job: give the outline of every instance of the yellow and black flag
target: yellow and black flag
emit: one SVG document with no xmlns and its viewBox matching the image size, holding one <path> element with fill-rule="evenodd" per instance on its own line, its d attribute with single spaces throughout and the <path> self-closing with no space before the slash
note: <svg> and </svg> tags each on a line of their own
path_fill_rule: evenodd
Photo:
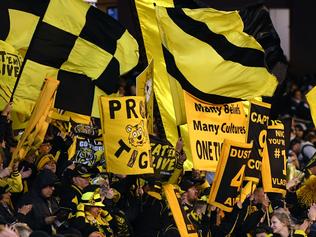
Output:
<svg viewBox="0 0 316 237">
<path fill-rule="evenodd" d="M 15 46 L 19 48 L 26 48 L 27 50 L 14 96 L 15 108 L 24 109 L 18 106 L 22 100 L 32 103 L 39 94 L 44 78 L 49 77 L 56 78 L 61 82 L 56 96 L 55 107 L 69 111 L 87 115 L 98 116 L 97 97 L 103 94 L 112 94 L 118 90 L 118 76 L 130 70 L 138 64 L 138 44 L 128 31 L 115 20 L 101 11 L 80 0 L 65 1 L 61 0 L 31 0 L 27 1 L 5 0 L 0 3 L 1 18 L 5 19 L 0 30 L 0 39 L 7 41 L 24 41 L 23 46 Z M 25 18 L 29 24 L 29 29 L 19 30 L 20 20 Z M 10 42 L 14 46 L 19 43 Z"/>
<path fill-rule="evenodd" d="M 59 84 L 58 80 L 50 78 L 45 80 L 43 88 L 41 91 L 40 95 L 39 95 L 30 119 L 24 132 L 18 143 L 17 147 L 13 154 L 11 163 L 16 160 L 20 160 L 24 158 L 28 152 L 32 149 L 37 149 L 43 141 L 50 121 L 48 117 L 49 113 L 50 113 L 53 106 L 57 88 Z"/>
<path fill-rule="evenodd" d="M 316 87 L 312 88 L 306 95 L 306 98 L 310 108 L 311 114 L 314 124 L 315 128 L 316 126 Z"/>
<path fill-rule="evenodd" d="M 228 103 L 236 101 L 238 99 L 249 99 L 259 96 L 272 96 L 277 85 L 277 81 L 275 77 L 266 70 L 264 58 L 264 51 L 258 42 L 251 36 L 243 32 L 243 22 L 237 11 L 218 11 L 210 8 L 200 9 L 187 9 L 156 7 L 156 15 L 163 44 L 164 56 L 168 74 L 179 82 L 182 88 L 194 96 L 202 100 L 214 103 Z"/>
<path fill-rule="evenodd" d="M 11 97 L 12 91 L 14 87 L 23 59 L 17 50 L 11 45 L 1 40 L 0 41 L 0 109 L 3 109 L 7 103 L 9 103 Z"/>
</svg>

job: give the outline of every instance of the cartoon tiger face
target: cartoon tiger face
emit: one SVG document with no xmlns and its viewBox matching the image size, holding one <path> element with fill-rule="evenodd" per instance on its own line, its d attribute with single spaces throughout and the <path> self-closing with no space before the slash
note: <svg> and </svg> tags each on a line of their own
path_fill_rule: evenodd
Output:
<svg viewBox="0 0 316 237">
<path fill-rule="evenodd" d="M 142 146 L 146 141 L 145 142 L 144 132 L 144 128 L 143 130 L 144 125 L 144 121 L 142 120 L 139 124 L 135 125 L 130 125 L 130 124 L 126 126 L 126 131 L 129 135 L 128 139 L 130 144 L 135 147 L 140 146 Z"/>
</svg>

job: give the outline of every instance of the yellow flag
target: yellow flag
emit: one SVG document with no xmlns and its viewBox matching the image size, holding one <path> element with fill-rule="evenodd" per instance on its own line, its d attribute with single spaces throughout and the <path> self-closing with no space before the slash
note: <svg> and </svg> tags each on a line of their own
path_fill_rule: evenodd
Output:
<svg viewBox="0 0 316 237">
<path fill-rule="evenodd" d="M 6 104 L 9 103 L 15 83 L 22 63 L 23 59 L 16 49 L 12 46 L 4 41 L 0 40 L 0 109 L 3 109 Z"/>
<path fill-rule="evenodd" d="M 42 90 L 38 99 L 36 103 L 30 119 L 26 128 L 21 138 L 18 143 L 17 147 L 13 155 L 13 160 L 19 159 L 23 159 L 27 153 L 32 147 L 37 148 L 43 142 L 49 123 L 47 120 L 48 115 L 53 105 L 56 92 L 59 82 L 57 79 L 48 78 L 45 82 Z"/>
<path fill-rule="evenodd" d="M 187 237 L 198 237 L 198 234 L 196 228 L 187 216 L 185 211 L 181 202 L 181 195 L 179 191 L 180 190 L 175 189 L 173 185 L 172 184 L 168 184 L 163 186 L 164 191 L 170 208 L 172 212 L 173 217 L 177 226 L 180 236 Z"/>
<path fill-rule="evenodd" d="M 249 99 L 259 96 L 272 96 L 277 85 L 277 81 L 275 77 L 266 70 L 264 59 L 264 53 L 262 48 L 258 42 L 251 36 L 243 32 L 243 22 L 237 11 L 228 12 L 220 11 L 211 8 L 195 9 L 187 9 L 156 7 L 156 13 L 161 37 L 163 44 L 164 57 L 168 73 L 172 80 L 176 80 L 181 84 L 182 88 L 201 100 L 219 104 L 235 102 L 238 99 Z M 180 108 L 183 107 L 182 98 L 182 94 L 177 94 L 178 88 L 170 88 L 179 102 L 173 106 Z M 185 115 L 182 109 L 178 123 L 185 121 Z"/>
<path fill-rule="evenodd" d="M 215 172 L 220 155 L 224 139 L 228 139 L 242 142 L 246 142 L 246 122 L 247 124 L 242 102 L 238 102 L 229 104 L 213 104 L 200 101 L 196 99 L 192 96 L 185 92 L 184 94 L 185 102 L 185 106 L 187 117 L 191 151 L 194 169 L 211 171 Z"/>
<path fill-rule="evenodd" d="M 306 98 L 310 108 L 311 114 L 314 124 L 315 128 L 316 126 L 316 87 L 313 87 L 315 88 L 311 88 L 313 89 L 311 90 L 306 94 Z"/>
<path fill-rule="evenodd" d="M 107 97 L 103 96 L 99 98 L 99 106 L 101 117 L 102 132 L 104 143 L 107 171 L 118 174 L 124 174 L 128 175 L 133 174 L 138 174 L 153 173 L 150 142 L 147 127 L 147 122 L 145 105 L 145 101 L 144 97 Z"/>
<path fill-rule="evenodd" d="M 30 112 L 28 107 L 22 106 L 26 103 L 34 107 L 35 101 L 40 92 L 43 81 L 47 77 L 57 78 L 60 82 L 54 107 L 90 116 L 98 117 L 98 96 L 115 93 L 118 89 L 118 78 L 136 66 L 138 62 L 138 45 L 136 41 L 122 25 L 114 19 L 100 10 L 80 0 L 65 1 L 59 0 L 39 1 L 31 0 L 26 2 L 18 1 L 12 1 L 8 4 L 0 0 L 1 19 L 8 19 L 1 23 L 0 35 L 18 50 L 27 51 L 14 94 L 14 107 L 16 111 L 26 114 Z"/>
<path fill-rule="evenodd" d="M 83 115 L 67 111 L 61 111 L 57 109 L 54 108 L 50 114 L 50 118 L 57 120 L 66 121 L 74 121 L 75 123 L 86 124 L 90 124 L 91 120 L 91 117 L 86 115 Z"/>
<path fill-rule="evenodd" d="M 165 62 L 163 57 L 163 53 L 159 34 L 159 30 L 155 18 L 155 9 L 154 4 L 161 6 L 170 7 L 174 7 L 174 4 L 172 0 L 135 0 L 135 3 L 145 46 L 146 54 L 148 60 L 153 59 L 155 63 L 154 72 L 154 91 L 157 102 L 162 120 L 166 136 L 168 140 L 172 145 L 176 144 L 178 138 L 178 134 L 176 124 L 176 117 L 171 90 L 170 91 L 169 79 L 167 74 Z"/>
<path fill-rule="evenodd" d="M 139 96 L 145 96 L 148 125 L 148 130 L 149 134 L 153 134 L 154 133 L 153 124 L 153 94 L 154 74 L 154 62 L 152 59 L 149 64 L 145 69 L 136 79 L 136 95 Z"/>
</svg>

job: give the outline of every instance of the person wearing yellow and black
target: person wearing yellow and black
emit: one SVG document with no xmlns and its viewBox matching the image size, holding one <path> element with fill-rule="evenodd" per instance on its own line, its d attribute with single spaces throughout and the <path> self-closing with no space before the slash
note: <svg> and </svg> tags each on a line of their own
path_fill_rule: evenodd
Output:
<svg viewBox="0 0 316 237">
<path fill-rule="evenodd" d="M 110 237 L 114 236 L 113 232 L 110 226 L 109 222 L 112 221 L 112 216 L 104 209 L 105 205 L 103 204 L 98 186 L 94 185 L 90 185 L 84 189 L 83 192 L 80 203 L 77 207 L 77 211 L 76 216 L 71 222 L 71 227 L 78 229 L 82 233 L 84 237 L 89 236 L 92 232 L 97 231 L 101 233 L 106 237 Z"/>
<path fill-rule="evenodd" d="M 68 183 L 63 183 L 59 190 L 58 189 L 58 194 L 60 198 L 60 206 L 63 207 L 70 208 L 72 212 L 72 214 L 75 214 L 77 210 L 77 205 L 78 205 L 83 194 L 82 190 L 88 186 L 90 181 L 90 176 L 91 176 L 87 167 L 81 164 L 76 164 L 75 168 L 73 169 L 67 169 L 64 173 L 64 181 L 68 180 Z"/>
<path fill-rule="evenodd" d="M 111 187 L 110 186 L 108 175 L 102 174 L 92 179 L 92 183 L 99 186 L 100 188 L 100 194 L 103 201 L 103 204 L 105 204 L 105 210 L 108 211 L 113 218 L 113 221 L 111 222 L 111 226 L 113 230 L 118 236 L 123 237 L 127 237 L 131 236 L 131 234 L 132 230 L 130 225 L 124 212 L 117 207 L 117 204 L 121 196 L 121 194 L 115 189 Z"/>
<path fill-rule="evenodd" d="M 153 179 L 149 179 L 146 184 L 142 188 L 143 193 L 142 196 L 142 203 L 140 211 L 137 217 L 133 223 L 135 236 L 143 237 L 166 236 L 171 236 L 175 237 L 179 235 L 178 231 L 172 216 L 171 211 L 168 207 L 167 203 L 162 196 L 162 184 L 160 181 Z M 168 183 L 177 184 L 179 177 L 183 171 L 183 164 L 186 158 L 186 156 L 183 150 L 183 142 L 180 137 L 177 142 L 176 149 L 176 162 L 175 169 L 168 181 Z"/>
<path fill-rule="evenodd" d="M 240 237 L 244 236 L 248 236 L 250 232 L 254 231 L 257 225 L 264 219 L 270 203 L 265 194 L 262 187 L 257 187 L 259 188 L 256 188 L 252 196 L 248 197 L 244 202 L 242 206 L 243 206 L 239 214 L 233 234 Z"/>
<path fill-rule="evenodd" d="M 3 162 L 6 167 L 8 165 L 10 161 L 11 155 L 17 144 L 17 142 L 14 137 L 12 128 L 11 111 L 13 106 L 13 102 L 9 102 L 1 112 L 0 117 L 0 143 L 4 153 Z"/>
<path fill-rule="evenodd" d="M 18 164 L 16 163 L 13 164 L 13 168 L 9 167 L 4 168 L 3 165 L 3 157 L 0 153 L 0 187 L 4 187 L 8 185 L 11 189 L 12 194 L 13 193 L 17 193 L 22 192 L 23 188 L 22 179 L 22 177 L 18 170 Z"/>
<path fill-rule="evenodd" d="M 56 173 L 57 163 L 55 157 L 51 154 L 45 154 L 38 158 L 37 163 L 36 161 L 37 170 L 40 171 L 44 169 L 47 169 L 53 172 L 54 173 Z"/>
<path fill-rule="evenodd" d="M 165 217 L 163 214 L 166 209 L 166 204 L 162 197 L 162 186 L 160 182 L 151 180 L 145 184 L 142 189 L 143 190 L 141 208 L 134 222 L 133 221 L 134 232 L 135 236 L 144 237 L 155 237 L 159 235 L 159 232 L 162 232 L 163 226 L 163 222 L 166 222 L 167 217 L 173 219 L 167 215 L 167 212 Z"/>
</svg>

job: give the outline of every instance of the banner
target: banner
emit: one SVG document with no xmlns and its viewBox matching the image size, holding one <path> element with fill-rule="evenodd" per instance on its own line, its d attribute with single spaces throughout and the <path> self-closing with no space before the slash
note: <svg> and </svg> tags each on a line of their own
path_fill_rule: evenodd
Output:
<svg viewBox="0 0 316 237">
<path fill-rule="evenodd" d="M 254 100 L 250 102 L 250 108 L 248 118 L 247 143 L 253 143 L 253 149 L 251 153 L 251 156 L 247 164 L 245 175 L 245 180 L 253 181 L 258 184 L 261 176 L 261 167 L 262 161 L 263 151 L 265 144 L 267 131 L 266 131 L 269 119 L 269 114 L 271 106 L 272 105 L 262 102 Z"/>
<path fill-rule="evenodd" d="M 306 94 L 306 98 L 310 108 L 311 114 L 314 124 L 315 128 L 316 126 L 316 86 L 314 87 Z"/>
<path fill-rule="evenodd" d="M 153 86 L 155 97 L 157 101 L 158 106 L 167 139 L 172 145 L 176 145 L 178 137 L 177 129 L 176 124 L 176 116 L 175 109 L 173 105 L 173 101 L 172 92 L 170 88 L 168 75 L 167 74 L 166 67 L 163 55 L 162 46 L 159 34 L 159 30 L 157 24 L 155 10 L 155 5 L 169 7 L 174 7 L 174 2 L 171 0 L 135 0 L 135 4 L 142 35 L 146 52 L 147 61 L 153 59 L 155 64 L 154 69 L 154 86 Z"/>
<path fill-rule="evenodd" d="M 35 149 L 38 148 L 43 141 L 49 124 L 48 120 L 47 122 L 48 115 L 53 106 L 54 100 L 59 82 L 58 80 L 50 78 L 46 79 L 46 80 L 40 95 L 38 98 L 30 119 L 26 128 L 23 134 L 18 143 L 17 147 L 13 153 L 11 162 L 15 161 L 16 159 L 20 160 L 24 158 L 27 153 L 31 148 Z"/>
<path fill-rule="evenodd" d="M 0 41 L 0 79 L 1 77 L 0 84 L 0 109 L 3 109 L 7 103 L 9 103 L 14 86 L 19 73 L 20 68 L 22 64 L 23 58 L 15 48 L 9 44 L 1 40 Z"/>
<path fill-rule="evenodd" d="M 91 117 L 89 116 L 79 114 L 71 112 L 58 109 L 54 108 L 51 114 L 50 113 L 50 118 L 55 119 L 53 120 L 69 121 L 67 122 L 72 121 L 76 123 L 83 124 L 90 124 L 91 122 Z"/>
<path fill-rule="evenodd" d="M 79 124 L 72 121 L 71 122 L 71 130 L 75 135 L 84 137 L 89 138 L 97 138 L 101 136 L 103 136 L 102 135 L 98 127 L 94 126 L 90 124 Z"/>
<path fill-rule="evenodd" d="M 153 103 L 154 97 L 153 93 L 154 77 L 154 62 L 152 59 L 149 64 L 141 74 L 137 76 L 136 81 L 136 95 L 139 96 L 144 96 L 146 101 L 146 107 L 148 126 L 148 130 L 149 134 L 153 134 L 154 133 L 153 124 Z"/>
<path fill-rule="evenodd" d="M 25 103 L 33 105 L 40 92 L 44 79 L 48 77 L 57 78 L 60 82 L 56 96 L 55 107 L 85 115 L 98 117 L 98 96 L 117 92 L 119 85 L 119 76 L 129 71 L 138 64 L 138 44 L 129 32 L 117 21 L 105 13 L 81 0 L 64 1 L 60 0 L 51 0 L 45 1 L 30 0 L 26 1 L 0 1 L 0 13 L 3 20 L 0 32 L 1 39 L 12 44 L 17 49 L 28 49 L 21 68 L 16 89 L 14 95 L 15 111 L 27 113 L 28 107 L 21 106 Z"/>
<path fill-rule="evenodd" d="M 270 120 L 267 132 L 266 145 L 263 151 L 262 170 L 262 179 L 263 187 L 265 192 L 272 192 L 286 194 L 286 177 L 287 167 L 286 146 L 284 130 L 284 124 L 279 120 Z"/>
<path fill-rule="evenodd" d="M 160 178 L 160 180 L 166 178 L 168 179 L 172 174 L 175 168 L 176 163 L 175 150 L 173 146 L 167 141 L 162 141 L 159 137 L 151 136 L 150 135 L 151 153 L 152 153 L 153 165 L 155 177 Z"/>
<path fill-rule="evenodd" d="M 107 171 L 117 174 L 124 174 L 128 175 L 133 174 L 140 174 L 153 173 L 151 151 L 149 136 L 147 130 L 147 123 L 145 107 L 145 101 L 144 97 L 131 96 L 129 97 L 118 97 L 116 98 L 103 96 L 99 98 L 99 106 L 101 113 L 101 122 L 103 139 L 104 141 Z"/>
<path fill-rule="evenodd" d="M 95 163 L 101 159 L 104 152 L 103 141 L 98 140 L 94 139 L 76 137 L 76 150 L 74 156 L 70 159 L 76 163 L 84 164 L 89 166 L 93 166 Z"/>
<path fill-rule="evenodd" d="M 261 46 L 254 38 L 243 31 L 244 25 L 238 11 L 220 11 L 209 8 L 192 9 L 182 8 L 168 8 L 156 6 L 156 15 L 160 34 L 163 45 L 163 50 L 166 67 L 170 80 L 174 80 L 178 81 L 183 89 L 192 95 L 201 100 L 216 104 L 232 103 L 242 99 L 252 99 L 257 96 L 272 96 L 277 86 L 277 79 L 266 69 L 264 52 Z M 171 86 L 172 94 L 176 96 L 179 103 L 175 107 L 181 108 L 182 93 L 177 94 L 177 89 Z M 185 115 L 183 109 L 180 113 L 183 117 L 178 121 L 185 121 Z"/>
<path fill-rule="evenodd" d="M 180 190 L 175 189 L 173 185 L 171 184 L 166 184 L 168 185 L 163 185 L 164 192 L 165 194 L 174 219 L 181 237 L 198 237 L 198 234 L 196 229 L 194 225 L 190 221 L 185 211 L 181 202 L 181 195 L 179 191 Z"/>
<path fill-rule="evenodd" d="M 240 191 L 244 178 L 244 174 L 248 161 L 250 157 L 252 148 L 252 144 L 233 141 L 225 140 L 223 146 L 218 166 L 216 172 L 213 184 L 211 190 L 208 203 L 228 212 L 231 212 L 235 203 L 239 200 Z"/>
<path fill-rule="evenodd" d="M 242 102 L 238 102 L 229 104 L 215 104 L 199 101 L 184 91 L 185 106 L 187 118 L 190 142 L 191 152 L 193 161 L 193 165 L 195 169 L 215 172 L 219 158 L 220 158 L 221 149 L 224 139 L 235 140 L 235 141 L 244 142 L 246 141 L 246 119 Z"/>
</svg>

